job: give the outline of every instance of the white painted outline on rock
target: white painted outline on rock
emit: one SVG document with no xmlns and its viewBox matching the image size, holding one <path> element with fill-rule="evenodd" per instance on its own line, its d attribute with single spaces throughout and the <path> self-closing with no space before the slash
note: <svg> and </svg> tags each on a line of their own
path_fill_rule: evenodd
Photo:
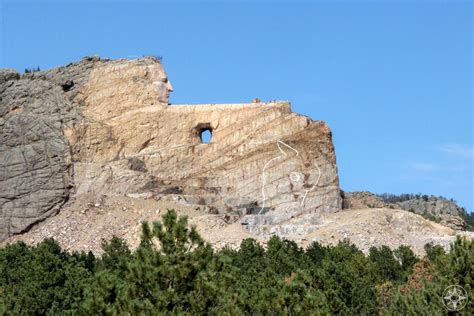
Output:
<svg viewBox="0 0 474 316">
<path fill-rule="evenodd" d="M 286 152 L 280 146 L 284 146 L 292 150 L 296 153 L 296 156 L 299 156 L 299 151 L 287 144 L 280 140 L 276 141 L 279 150 L 283 154 L 273 158 L 268 161 L 264 166 L 262 172 L 262 206 L 257 215 L 261 215 L 261 213 L 265 207 L 266 196 L 265 195 L 265 188 L 266 182 L 265 171 L 269 164 L 275 160 L 288 156 Z M 318 177 L 316 183 L 309 189 L 304 191 L 303 199 L 302 200 L 300 206 L 303 207 L 308 193 L 313 190 L 319 184 L 321 173 L 319 166 L 315 162 L 315 166 L 318 171 Z M 290 173 L 293 174 L 294 172 Z M 298 177 L 299 179 L 299 174 Z"/>
</svg>

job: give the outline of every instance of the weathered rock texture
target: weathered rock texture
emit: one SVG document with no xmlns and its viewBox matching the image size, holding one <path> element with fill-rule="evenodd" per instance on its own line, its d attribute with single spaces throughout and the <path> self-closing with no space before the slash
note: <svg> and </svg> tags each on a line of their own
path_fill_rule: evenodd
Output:
<svg viewBox="0 0 474 316">
<path fill-rule="evenodd" d="M 381 208 L 385 207 L 385 203 L 378 197 L 372 193 L 367 191 L 363 191 L 359 192 L 342 192 L 343 202 L 343 209 L 352 209 L 373 208 Z"/>
<path fill-rule="evenodd" d="M 336 163 L 330 130 L 326 124 L 291 112 L 289 102 L 192 105 L 169 106 L 168 96 L 172 89 L 161 63 L 155 58 L 115 61 L 86 58 L 80 62 L 56 69 L 19 76 L 16 72 L 7 70 L 0 71 L 0 239 L 25 230 L 35 223 L 57 212 L 69 198 L 72 205 L 78 196 L 121 196 L 137 194 L 153 195 L 156 199 L 168 195 L 179 195 L 190 204 L 203 205 L 211 212 L 232 214 L 257 232 L 267 225 L 277 225 L 306 214 L 339 211 L 341 202 Z M 212 131 L 211 143 L 201 143 L 201 133 L 206 130 Z"/>
<path fill-rule="evenodd" d="M 376 195 L 367 191 L 361 192 L 342 192 L 343 202 L 343 209 L 350 209 L 373 208 L 382 208 L 387 207 L 393 209 L 400 209 L 421 215 L 427 219 L 434 221 L 456 230 L 464 230 L 466 226 L 466 211 L 451 200 L 440 197 L 424 195 L 403 194 L 398 196 L 391 194 Z"/>
<path fill-rule="evenodd" d="M 463 216 L 465 211 L 454 202 L 443 198 L 431 196 L 424 198 L 416 198 L 396 203 L 396 207 L 408 211 L 418 214 L 452 228 L 458 230 L 463 230 L 467 224 Z"/>
<path fill-rule="evenodd" d="M 63 134 L 63 129 L 81 119 L 80 112 L 81 105 L 77 97 L 81 86 L 87 79 L 90 71 L 99 61 L 95 59 L 84 59 L 82 62 L 44 72 L 23 75 L 22 78 L 15 70 L 0 70 L 0 240 L 11 234 L 18 233 L 26 229 L 36 222 L 54 214 L 67 199 L 73 175 L 69 145 Z"/>
</svg>

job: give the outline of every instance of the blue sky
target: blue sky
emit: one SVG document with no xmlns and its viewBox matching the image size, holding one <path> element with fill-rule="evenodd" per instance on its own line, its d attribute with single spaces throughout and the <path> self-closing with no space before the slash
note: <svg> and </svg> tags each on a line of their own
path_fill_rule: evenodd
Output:
<svg viewBox="0 0 474 316">
<path fill-rule="evenodd" d="M 436 194 L 455 199 L 469 210 L 473 210 L 473 185 L 472 34 L 472 4 L 468 1 L 316 1 L 311 2 L 225 1 L 190 2 L 182 1 L 24 1 L 0 0 L 0 66 L 21 70 L 38 66 L 42 69 L 63 65 L 87 55 L 97 54 L 102 57 L 119 58 L 153 54 L 161 56 L 175 90 L 171 97 L 171 103 L 216 103 L 247 102 L 257 97 L 264 101 L 275 99 L 291 100 L 294 111 L 328 122 L 333 132 L 341 185 L 345 191 L 366 190 L 377 192 Z"/>
</svg>

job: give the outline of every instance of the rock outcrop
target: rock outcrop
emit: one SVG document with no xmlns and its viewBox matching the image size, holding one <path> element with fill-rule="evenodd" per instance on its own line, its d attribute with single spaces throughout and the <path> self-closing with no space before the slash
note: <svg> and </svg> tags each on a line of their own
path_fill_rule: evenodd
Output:
<svg viewBox="0 0 474 316">
<path fill-rule="evenodd" d="M 266 231 L 267 226 L 274 228 L 293 218 L 341 210 L 341 201 L 335 155 L 330 130 L 326 124 L 292 112 L 288 102 L 251 103 L 245 104 L 169 105 L 168 98 L 172 88 L 160 61 L 155 58 L 148 57 L 134 60 L 101 60 L 97 58 L 86 58 L 79 62 L 51 70 L 22 75 L 10 70 L 0 71 L 0 239 L 26 230 L 34 224 L 56 213 L 66 203 L 71 209 L 80 197 L 87 197 L 93 200 L 101 196 L 153 196 L 156 200 L 168 196 L 178 196 L 189 205 L 200 206 L 208 212 L 231 215 L 254 232 Z M 204 131 L 210 131 L 213 137 L 209 143 L 203 143 L 201 136 Z"/>
<path fill-rule="evenodd" d="M 400 202 L 395 203 L 396 207 L 408 211 L 418 214 L 452 228 L 458 230 L 463 230 L 467 224 L 463 216 L 465 211 L 454 202 L 443 198 L 433 196 L 427 197 L 423 197 L 415 198 Z"/>
<path fill-rule="evenodd" d="M 422 216 L 425 218 L 456 230 L 464 230 L 466 226 L 466 211 L 451 200 L 440 197 L 424 195 L 405 194 L 399 195 L 388 194 L 376 195 L 367 191 L 361 192 L 342 192 L 344 209 L 379 208 L 384 208 L 399 209 L 411 212 Z"/>
<path fill-rule="evenodd" d="M 360 191 L 356 192 L 342 192 L 343 202 L 343 209 L 352 209 L 373 208 L 381 208 L 385 207 L 385 203 L 378 197 L 372 193 L 367 191 Z"/>
<path fill-rule="evenodd" d="M 14 70 L 0 70 L 0 241 L 9 235 L 21 232 L 35 223 L 56 213 L 68 197 L 73 177 L 69 144 L 63 133 L 64 129 L 80 119 L 81 105 L 77 98 L 81 85 L 87 80 L 89 72 L 100 61 L 97 59 L 85 59 L 81 62 L 44 72 L 31 73 L 21 76 Z"/>
</svg>

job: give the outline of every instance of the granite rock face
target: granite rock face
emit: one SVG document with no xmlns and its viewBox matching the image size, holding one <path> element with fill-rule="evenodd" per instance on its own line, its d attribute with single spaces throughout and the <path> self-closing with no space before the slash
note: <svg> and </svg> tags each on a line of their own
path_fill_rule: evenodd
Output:
<svg viewBox="0 0 474 316">
<path fill-rule="evenodd" d="M 91 58 L 74 64 L 44 72 L 31 73 L 20 76 L 15 70 L 0 70 L 0 240 L 10 235 L 24 231 L 35 223 L 56 213 L 68 197 L 73 175 L 69 145 L 63 133 L 64 128 L 81 119 L 81 106 L 76 100 L 81 85 L 87 80 L 89 71 L 100 60 Z"/>
<path fill-rule="evenodd" d="M 148 57 L 134 60 L 101 60 L 97 58 L 87 58 L 77 63 L 43 72 L 37 72 L 20 76 L 12 70 L 0 71 L 0 238 L 26 230 L 35 223 L 57 212 L 66 201 L 72 205 L 78 196 L 110 196 L 151 195 L 158 199 L 164 196 L 177 196 L 188 204 L 205 206 L 211 212 L 232 214 L 253 231 L 258 232 L 265 226 L 277 226 L 292 218 L 324 212 L 333 212 L 341 210 L 341 201 L 335 155 L 330 130 L 326 124 L 291 112 L 290 104 L 286 102 L 236 104 L 168 105 L 168 97 L 172 87 L 159 60 Z M 209 143 L 202 142 L 202 135 L 206 130 L 213 135 Z"/>
<path fill-rule="evenodd" d="M 438 222 L 443 225 L 447 226 L 456 230 L 463 230 L 466 225 L 466 220 L 462 217 L 464 210 L 454 202 L 443 198 L 433 196 L 427 197 L 416 198 L 396 203 L 396 206 L 401 209 L 422 215 Z"/>
</svg>

